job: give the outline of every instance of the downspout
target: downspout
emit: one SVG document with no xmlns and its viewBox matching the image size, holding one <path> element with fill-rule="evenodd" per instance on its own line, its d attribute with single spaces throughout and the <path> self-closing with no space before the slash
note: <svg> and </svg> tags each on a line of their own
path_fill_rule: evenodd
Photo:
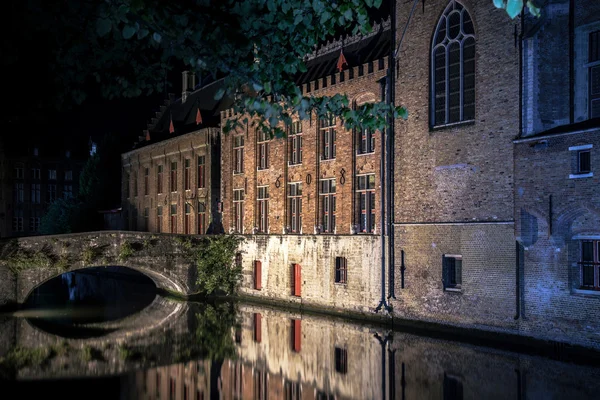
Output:
<svg viewBox="0 0 600 400">
<path fill-rule="evenodd" d="M 395 273 L 394 240 L 394 235 L 392 222 L 393 218 L 393 188 L 394 182 L 393 178 L 394 162 L 392 155 L 394 154 L 394 141 L 395 121 L 392 115 L 389 119 L 387 137 L 387 164 L 388 168 L 386 176 L 386 203 L 387 207 L 386 214 L 387 218 L 386 231 L 388 238 L 388 261 L 389 279 L 388 288 L 389 292 L 388 299 L 392 298 L 396 300 L 395 291 Z M 388 73 L 389 83 L 388 81 L 389 104 L 395 107 L 395 75 L 394 70 L 395 32 L 392 28 L 390 51 L 388 64 Z M 391 26 L 396 27 L 396 1 L 391 1 Z"/>
<path fill-rule="evenodd" d="M 379 303 L 374 312 L 379 312 L 383 307 L 390 312 L 390 308 L 386 301 L 385 294 L 385 276 L 386 264 L 385 255 L 386 251 L 385 246 L 385 199 L 384 195 L 385 187 L 385 146 L 386 142 L 384 139 L 383 134 L 389 132 L 389 129 L 385 129 L 382 133 L 380 163 L 380 185 L 381 189 L 380 204 L 380 227 L 381 249 L 381 298 Z M 389 66 L 388 71 L 388 78 L 382 81 L 381 90 L 382 90 L 382 94 L 387 96 L 386 100 L 389 105 L 390 99 L 390 94 L 388 85 L 390 72 L 393 69 Z M 392 30 L 392 35 L 394 34 Z"/>
<path fill-rule="evenodd" d="M 574 100 L 575 99 L 574 90 L 574 25 L 575 24 L 574 17 L 575 7 L 574 0 L 570 0 L 569 3 L 569 113 L 570 123 L 573 124 L 575 112 L 574 107 Z"/>
</svg>

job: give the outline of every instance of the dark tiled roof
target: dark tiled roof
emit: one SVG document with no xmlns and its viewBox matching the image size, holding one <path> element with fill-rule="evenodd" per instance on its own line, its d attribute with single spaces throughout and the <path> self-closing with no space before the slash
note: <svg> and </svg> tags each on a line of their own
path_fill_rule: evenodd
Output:
<svg viewBox="0 0 600 400">
<path fill-rule="evenodd" d="M 342 48 L 347 64 L 343 69 L 346 69 L 381 59 L 389 55 L 391 43 L 390 30 L 381 30 L 376 34 Z M 310 60 L 306 62 L 307 71 L 299 76 L 296 80 L 297 84 L 303 84 L 338 72 L 337 65 L 340 54 L 340 48 Z"/>
</svg>

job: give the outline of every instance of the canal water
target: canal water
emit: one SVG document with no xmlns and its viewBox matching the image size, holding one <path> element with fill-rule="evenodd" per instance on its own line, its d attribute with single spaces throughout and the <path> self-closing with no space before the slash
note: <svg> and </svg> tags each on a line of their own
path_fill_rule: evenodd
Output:
<svg viewBox="0 0 600 400">
<path fill-rule="evenodd" d="M 600 391 L 600 367 L 589 363 L 569 363 L 556 359 L 511 351 L 501 345 L 490 347 L 463 341 L 442 339 L 426 333 L 416 334 L 314 314 L 305 314 L 262 305 L 227 302 L 183 302 L 163 296 L 147 277 L 122 268 L 99 268 L 67 274 L 48 282 L 33 292 L 22 310 L 0 316 L 0 385 L 3 399 L 40 397 L 64 399 L 146 399 L 169 400 L 224 399 L 598 399 Z"/>
</svg>

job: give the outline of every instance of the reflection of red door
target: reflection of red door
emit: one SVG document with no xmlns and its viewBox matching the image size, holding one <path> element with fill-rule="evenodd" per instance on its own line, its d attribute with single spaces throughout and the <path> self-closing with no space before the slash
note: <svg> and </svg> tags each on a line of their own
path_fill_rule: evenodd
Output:
<svg viewBox="0 0 600 400">
<path fill-rule="evenodd" d="M 261 261 L 256 260 L 255 262 L 254 260 L 254 289 L 259 290 L 261 290 L 261 273 L 262 268 Z"/>
<path fill-rule="evenodd" d="M 293 268 L 292 272 L 293 276 L 292 283 L 292 292 L 294 296 L 296 296 L 300 297 L 301 295 L 301 266 L 298 264 L 293 264 Z"/>
<path fill-rule="evenodd" d="M 260 343 L 262 338 L 261 323 L 262 318 L 260 313 L 254 313 L 254 339 L 255 341 Z"/>
<path fill-rule="evenodd" d="M 298 352 L 300 352 L 301 348 L 301 320 L 297 319 L 293 319 L 292 322 L 292 347 L 293 351 Z"/>
</svg>

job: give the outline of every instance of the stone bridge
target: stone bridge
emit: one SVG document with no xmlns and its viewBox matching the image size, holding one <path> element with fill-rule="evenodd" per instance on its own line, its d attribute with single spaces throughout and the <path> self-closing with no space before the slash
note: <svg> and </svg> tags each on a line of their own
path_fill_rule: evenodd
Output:
<svg viewBox="0 0 600 400">
<path fill-rule="evenodd" d="M 191 295 L 197 291 L 196 279 L 197 275 L 196 265 L 191 249 L 193 241 L 199 238 L 194 236 L 120 231 L 101 231 L 73 234 L 29 237 L 0 240 L 0 306 L 9 303 L 23 303 L 35 288 L 47 281 L 64 273 L 84 268 L 107 266 L 123 266 L 140 272 L 151 278 L 158 288 L 176 292 L 183 295 Z"/>
</svg>

